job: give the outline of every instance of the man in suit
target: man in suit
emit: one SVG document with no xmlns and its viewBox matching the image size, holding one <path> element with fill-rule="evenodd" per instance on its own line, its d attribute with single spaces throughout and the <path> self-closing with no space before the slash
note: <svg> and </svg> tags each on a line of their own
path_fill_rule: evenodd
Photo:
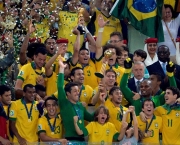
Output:
<svg viewBox="0 0 180 145">
<path fill-rule="evenodd" d="M 128 80 L 128 86 L 131 90 L 131 91 L 135 92 L 140 93 L 140 84 L 143 80 L 144 79 L 144 75 L 145 67 L 143 62 L 138 61 L 136 62 L 135 62 L 132 68 L 132 72 L 134 75 L 134 77 Z"/>
<path fill-rule="evenodd" d="M 150 75 L 154 72 L 157 72 L 162 75 L 161 76 L 163 80 L 161 84 L 162 84 L 161 87 L 164 91 L 168 85 L 169 87 L 169 84 L 166 78 L 167 78 L 166 75 L 166 67 L 167 63 L 169 60 L 170 52 L 168 47 L 164 45 L 162 45 L 158 47 L 157 53 L 158 57 L 158 61 L 149 66 L 147 66 L 148 71 Z M 178 89 L 180 86 L 180 66 L 176 64 L 175 65 L 175 74 L 174 74 L 176 81 Z"/>
</svg>

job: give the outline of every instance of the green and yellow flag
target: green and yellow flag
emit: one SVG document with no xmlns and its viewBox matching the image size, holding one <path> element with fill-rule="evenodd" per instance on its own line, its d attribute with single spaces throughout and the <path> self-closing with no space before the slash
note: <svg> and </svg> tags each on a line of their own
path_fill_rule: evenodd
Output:
<svg viewBox="0 0 180 145">
<path fill-rule="evenodd" d="M 159 42 L 163 42 L 164 41 L 164 37 L 162 25 L 161 21 L 162 19 L 162 14 L 163 0 L 117 0 L 114 5 L 110 12 L 111 15 L 117 18 L 122 19 L 127 19 L 130 24 L 137 30 L 141 32 L 143 34 L 150 37 L 157 38 L 158 38 Z"/>
</svg>

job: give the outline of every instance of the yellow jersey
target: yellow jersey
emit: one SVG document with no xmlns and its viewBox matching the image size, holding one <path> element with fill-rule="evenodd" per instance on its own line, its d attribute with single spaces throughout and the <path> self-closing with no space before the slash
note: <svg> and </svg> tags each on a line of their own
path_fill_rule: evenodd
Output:
<svg viewBox="0 0 180 145">
<path fill-rule="evenodd" d="M 62 138 L 62 121 L 59 113 L 57 117 L 56 116 L 56 121 L 55 118 L 49 118 L 47 114 L 46 115 L 41 117 L 40 119 L 39 117 L 38 124 L 38 134 L 40 134 L 42 132 L 46 133 L 47 136 L 53 138 L 60 138 L 58 139 Z M 53 127 L 54 121 L 55 123 L 54 130 L 51 130 L 51 128 L 49 124 L 49 121 L 52 127 Z"/>
<path fill-rule="evenodd" d="M 37 69 L 35 69 L 34 62 L 32 62 L 27 64 L 23 66 L 22 65 L 21 71 L 20 69 L 19 73 L 17 77 L 17 79 L 21 79 L 23 81 L 23 85 L 22 88 L 27 84 L 37 85 L 36 84 L 36 80 L 38 77 L 42 77 L 43 76 L 45 71 L 43 67 L 41 70 Z"/>
<path fill-rule="evenodd" d="M 116 140 L 117 140 L 119 134 L 115 127 L 113 123 L 108 122 L 104 124 L 103 125 L 98 123 L 99 122 L 90 122 L 86 127 L 85 135 L 88 135 L 89 139 L 88 142 L 91 143 L 101 144 L 108 143 L 112 143 L 113 139 Z"/>
<path fill-rule="evenodd" d="M 76 40 L 76 38 L 77 36 L 72 33 L 72 30 L 77 26 L 78 22 L 78 13 L 65 11 L 60 11 L 59 14 L 59 21 L 58 26 L 59 24 L 58 38 L 64 38 L 68 39 L 69 43 L 68 44 L 68 49 L 67 51 L 71 52 L 73 55 L 73 46 Z M 80 46 L 82 45 L 83 41 L 83 35 L 81 35 L 81 39 L 80 43 L 81 42 Z"/>
<path fill-rule="evenodd" d="M 111 99 L 108 99 L 106 100 L 104 105 L 105 105 L 107 109 L 108 107 L 110 117 L 109 120 L 109 122 L 113 123 L 115 126 L 117 131 L 120 132 L 122 123 L 121 123 L 124 113 L 128 110 L 127 108 L 120 105 L 119 107 L 114 106 L 114 104 L 109 100 Z M 128 122 L 130 122 L 130 115 L 128 115 L 127 123 Z"/>
<path fill-rule="evenodd" d="M 96 68 L 95 64 L 90 58 L 89 63 L 88 65 L 84 67 L 79 63 L 78 63 L 75 65 L 74 66 L 71 62 L 70 64 L 71 66 L 70 68 L 71 70 L 76 67 L 78 67 L 83 68 L 84 76 L 84 85 L 88 85 L 92 87 L 93 89 L 98 86 L 98 78 L 95 76 Z"/>
<path fill-rule="evenodd" d="M 156 144 L 160 144 L 159 139 L 160 141 L 159 136 L 159 134 L 162 130 L 162 118 L 158 116 L 154 116 L 154 118 L 148 130 L 153 132 L 151 134 L 151 136 L 150 137 L 146 137 L 142 139 L 142 143 L 144 144 L 149 143 Z M 138 116 L 137 115 L 138 126 L 142 132 L 145 132 L 146 128 L 146 123 L 141 121 L 140 117 Z M 151 120 L 151 119 L 146 120 L 148 121 L 148 125 L 150 124 Z"/>
<path fill-rule="evenodd" d="M 171 110 L 170 114 L 163 106 L 160 106 L 156 108 L 154 112 L 155 115 L 162 117 L 162 125 L 163 123 L 162 130 L 162 137 L 163 135 L 162 142 L 164 144 L 171 144 L 175 145 L 180 144 L 180 130 L 179 132 L 180 124 L 180 110 Z"/>
<path fill-rule="evenodd" d="M 121 102 L 122 106 L 124 106 L 128 104 L 128 103 L 126 99 L 125 99 L 123 95 L 122 100 L 122 104 Z M 101 101 L 99 99 L 95 106 L 95 108 L 97 108 L 101 105 Z M 98 87 L 96 87 L 93 92 L 93 97 L 98 91 Z M 109 98 L 109 91 L 107 91 L 108 95 L 107 93 L 106 100 Z"/>
<path fill-rule="evenodd" d="M 49 96 L 50 96 L 56 92 L 57 92 L 57 77 L 56 73 L 52 72 L 54 73 L 49 77 L 46 77 L 46 95 Z"/>
<path fill-rule="evenodd" d="M 102 12 L 96 9 L 95 14 L 96 12 L 96 19 L 94 23 L 95 25 L 95 31 L 96 29 L 95 34 L 96 37 L 98 34 L 98 30 L 99 28 L 97 20 L 98 15 L 101 14 L 103 17 L 104 21 L 109 21 L 109 23 L 104 26 L 104 30 L 102 36 L 103 36 L 101 46 L 103 46 L 107 43 L 110 38 L 110 34 L 113 32 L 121 32 L 122 30 L 121 23 L 120 25 L 120 20 L 112 16 L 108 17 L 107 17 L 101 13 Z"/>
<path fill-rule="evenodd" d="M 29 120 L 28 115 L 26 111 L 26 108 L 23 102 L 23 99 L 22 99 L 12 102 L 10 109 L 9 116 L 9 120 L 15 121 L 15 125 L 20 136 L 25 139 L 28 141 L 26 142 L 36 142 L 38 141 L 38 137 L 36 133 L 37 131 L 37 125 L 39 116 L 39 112 L 37 108 L 37 102 L 35 101 L 33 102 L 32 111 L 30 119 Z M 29 113 L 32 104 L 31 103 L 29 103 L 27 104 L 26 105 Z M 13 138 L 13 142 L 18 142 L 18 141 L 15 135 Z"/>
<path fill-rule="evenodd" d="M 30 38 L 40 38 L 41 39 L 41 43 L 45 43 L 44 42 L 48 37 L 49 39 L 50 33 L 49 35 L 50 32 L 48 18 L 43 18 L 42 21 L 38 22 L 35 22 L 34 25 L 36 30 L 30 35 Z"/>
</svg>

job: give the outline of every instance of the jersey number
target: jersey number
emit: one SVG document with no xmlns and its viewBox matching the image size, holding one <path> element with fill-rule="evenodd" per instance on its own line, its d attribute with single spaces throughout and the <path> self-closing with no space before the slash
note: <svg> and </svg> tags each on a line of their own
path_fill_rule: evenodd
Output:
<svg viewBox="0 0 180 145">
<path fill-rule="evenodd" d="M 168 119 L 168 127 L 172 127 L 172 119 Z"/>
</svg>

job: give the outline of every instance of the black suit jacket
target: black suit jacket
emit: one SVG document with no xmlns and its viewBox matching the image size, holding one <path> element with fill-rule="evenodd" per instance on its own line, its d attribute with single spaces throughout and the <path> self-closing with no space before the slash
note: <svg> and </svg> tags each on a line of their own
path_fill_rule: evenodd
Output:
<svg viewBox="0 0 180 145">
<path fill-rule="evenodd" d="M 135 77 L 131 78 L 128 80 L 128 87 L 129 87 L 131 91 L 137 92 L 136 88 L 137 90 L 136 85 L 134 78 Z"/>
</svg>

